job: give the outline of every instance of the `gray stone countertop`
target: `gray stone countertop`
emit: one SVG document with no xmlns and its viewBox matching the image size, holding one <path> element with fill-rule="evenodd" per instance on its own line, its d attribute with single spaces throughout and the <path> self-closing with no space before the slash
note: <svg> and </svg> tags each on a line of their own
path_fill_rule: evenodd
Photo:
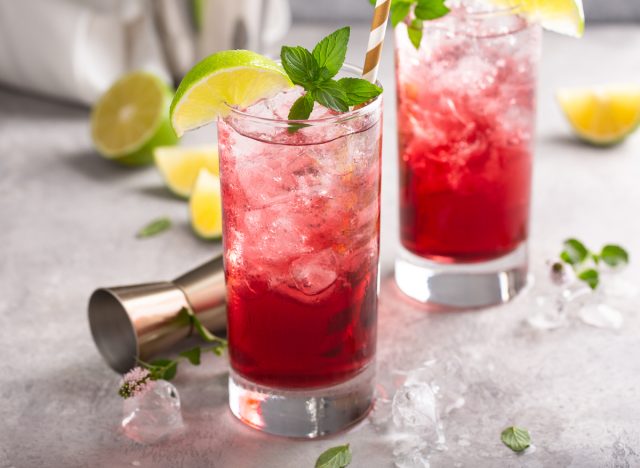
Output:
<svg viewBox="0 0 640 468">
<path fill-rule="evenodd" d="M 174 383 L 180 390 L 187 429 L 183 435 L 157 446 L 139 446 L 119 433 L 122 402 L 116 393 L 119 377 L 104 364 L 91 339 L 86 316 L 87 299 L 95 287 L 168 279 L 199 264 L 220 250 L 220 245 L 199 240 L 189 230 L 186 204 L 168 195 L 155 169 L 132 170 L 107 163 L 91 150 L 87 110 L 1 89 L 0 100 L 0 467 L 233 467 L 312 467 L 318 454 L 332 445 L 349 442 L 353 448 L 353 468 L 393 466 L 393 434 L 383 431 L 368 419 L 349 431 L 323 440 L 296 441 L 264 435 L 237 422 L 227 408 L 226 359 L 213 356 L 197 368 L 183 365 Z M 614 149 L 593 149 L 575 142 L 553 98 L 557 86 L 640 80 L 640 28 L 631 26 L 593 26 L 582 41 L 547 34 L 540 75 L 538 131 L 531 230 L 531 271 L 537 282 L 513 302 L 499 308 L 461 313 L 429 313 L 401 297 L 391 278 L 397 226 L 397 185 L 392 46 L 385 47 L 381 79 L 387 86 L 384 149 L 382 271 L 378 354 L 380 389 L 393 389 L 399 375 L 430 359 L 461 362 L 466 404 L 443 418 L 448 450 L 432 452 L 431 467 L 640 467 L 640 321 L 637 298 L 619 301 L 625 324 L 618 330 L 592 328 L 574 319 L 568 327 L 553 331 L 536 331 L 526 324 L 546 272 L 545 260 L 557 254 L 563 238 L 576 235 L 593 245 L 614 241 L 629 247 L 634 261 L 640 253 L 640 134 Z M 500 443 L 500 430 L 514 423 L 530 429 L 536 449 L 517 456 Z M 159 215 L 172 216 L 178 226 L 157 238 L 137 240 L 133 234 L 147 221 Z M 304 25 L 294 28 L 286 42 L 309 45 L 334 28 Z M 354 29 L 350 61 L 359 62 L 368 32 L 363 25 Z M 635 261 L 623 274 L 627 281 L 639 283 L 640 262 Z M 213 130 L 206 129 L 189 136 L 185 142 L 214 140 Z"/>
</svg>

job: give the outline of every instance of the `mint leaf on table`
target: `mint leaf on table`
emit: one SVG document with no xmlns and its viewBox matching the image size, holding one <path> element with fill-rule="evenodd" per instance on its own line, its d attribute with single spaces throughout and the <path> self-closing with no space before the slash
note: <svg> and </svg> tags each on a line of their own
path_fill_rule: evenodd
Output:
<svg viewBox="0 0 640 468">
<path fill-rule="evenodd" d="M 147 366 L 144 366 L 150 371 L 152 380 L 157 380 L 161 379 L 169 381 L 173 379 L 176 375 L 178 362 L 174 360 L 164 359 L 158 359 L 153 361 Z"/>
<path fill-rule="evenodd" d="M 629 254 L 625 249 L 618 245 L 608 244 L 603 247 L 599 256 L 602 261 L 611 267 L 615 267 L 620 265 L 629 263 Z"/>
<path fill-rule="evenodd" d="M 333 447 L 322 453 L 318 458 L 315 464 L 315 468 L 342 468 L 346 467 L 351 463 L 352 457 L 349 444 Z"/>
<path fill-rule="evenodd" d="M 348 43 L 350 36 L 350 27 L 345 27 L 336 31 L 332 34 L 322 39 L 314 48 L 312 54 L 320 68 L 325 68 L 329 74 L 324 78 L 331 78 L 337 74 L 345 61 Z"/>
<path fill-rule="evenodd" d="M 422 20 L 431 20 L 439 18 L 445 15 L 451 11 L 445 4 L 445 0 L 418 0 L 417 6 L 415 8 L 414 12 L 416 17 Z"/>
<path fill-rule="evenodd" d="M 181 352 L 179 355 L 183 357 L 187 358 L 192 365 L 200 365 L 201 359 L 201 348 L 199 347 L 194 347 L 194 348 Z"/>
<path fill-rule="evenodd" d="M 525 429 L 516 426 L 512 426 L 503 430 L 501 434 L 501 439 L 504 444 L 508 447 L 515 452 L 521 452 L 530 446 L 531 441 L 529 432 Z"/>
<path fill-rule="evenodd" d="M 283 46 L 281 50 L 281 57 L 282 65 L 292 82 L 304 88 L 306 93 L 293 104 L 288 115 L 289 120 L 307 120 L 312 113 L 315 101 L 334 111 L 347 112 L 350 106 L 362 104 L 376 97 L 382 93 L 382 89 L 360 78 L 351 78 L 347 81 L 332 79 L 340 70 L 345 60 L 350 34 L 350 27 L 343 27 L 324 38 L 314 47 L 313 53 L 302 47 L 293 47 Z M 290 124 L 289 132 L 294 132 L 303 127 L 303 124 Z"/>
<path fill-rule="evenodd" d="M 584 262 L 587 258 L 589 254 L 588 250 L 583 243 L 576 239 L 571 238 L 564 241 L 564 249 L 560 255 L 561 259 L 567 263 L 571 265 L 576 265 Z"/>
<path fill-rule="evenodd" d="M 169 229 L 172 224 L 170 218 L 163 217 L 152 221 L 144 227 L 138 231 L 136 237 L 141 238 L 145 238 L 149 237 L 154 236 Z"/>
<path fill-rule="evenodd" d="M 596 289 L 599 283 L 599 272 L 596 270 L 591 268 L 583 271 L 578 274 L 578 278 L 584 282 L 588 284 L 591 289 Z"/>
</svg>

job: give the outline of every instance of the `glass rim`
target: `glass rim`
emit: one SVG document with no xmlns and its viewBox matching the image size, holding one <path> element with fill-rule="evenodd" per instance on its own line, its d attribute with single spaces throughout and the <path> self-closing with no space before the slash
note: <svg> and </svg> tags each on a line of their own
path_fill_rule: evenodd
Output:
<svg viewBox="0 0 640 468">
<path fill-rule="evenodd" d="M 264 124 L 268 124 L 274 126 L 281 126 L 288 127 L 292 125 L 296 125 L 304 124 L 304 127 L 308 127 L 324 125 L 333 125 L 348 121 L 371 114 L 379 108 L 384 92 L 360 108 L 359 106 L 346 112 L 321 118 L 304 120 L 293 120 L 277 118 L 257 116 L 226 103 L 223 104 L 229 112 L 223 118 L 223 120 L 231 116 L 236 116 L 245 120 L 250 120 Z M 340 70 L 345 70 L 356 74 L 362 76 L 362 68 L 348 63 L 344 63 Z M 375 84 L 385 90 L 378 79 Z M 278 59 L 276 62 L 281 63 Z"/>
</svg>

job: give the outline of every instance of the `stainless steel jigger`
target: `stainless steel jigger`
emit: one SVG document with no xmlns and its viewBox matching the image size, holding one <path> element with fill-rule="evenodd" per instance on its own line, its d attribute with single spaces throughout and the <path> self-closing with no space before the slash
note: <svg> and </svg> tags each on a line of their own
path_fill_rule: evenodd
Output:
<svg viewBox="0 0 640 468">
<path fill-rule="evenodd" d="M 225 309 L 226 295 L 222 259 L 221 255 L 170 282 L 161 282 L 119 287 L 97 289 L 89 299 L 88 314 L 92 336 L 98 349 L 108 364 L 117 372 L 124 373 L 136 365 L 137 359 L 146 360 L 167 350 L 190 335 L 192 331 L 188 324 L 178 319 L 179 312 L 184 308 L 190 310 L 210 330 L 218 333 L 226 329 L 226 313 Z"/>
</svg>

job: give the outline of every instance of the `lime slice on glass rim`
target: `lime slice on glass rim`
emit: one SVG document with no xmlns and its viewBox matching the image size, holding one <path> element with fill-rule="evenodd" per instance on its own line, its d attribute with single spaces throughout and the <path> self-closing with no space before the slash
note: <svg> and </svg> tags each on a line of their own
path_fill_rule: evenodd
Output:
<svg viewBox="0 0 640 468">
<path fill-rule="evenodd" d="M 173 96 L 171 88 L 159 77 L 147 72 L 134 72 L 124 76 L 114 83 L 98 100 L 91 113 L 91 136 L 97 151 L 106 158 L 128 165 L 138 165 L 153 163 L 153 150 L 156 146 L 177 144 L 178 139 L 170 124 L 169 117 L 169 104 Z"/>
<path fill-rule="evenodd" d="M 584 12 L 582 0 L 490 0 L 490 3 L 501 7 L 512 8 L 518 13 L 528 18 L 530 21 L 539 23 L 545 29 L 573 37 L 581 37 L 584 33 Z"/>
<path fill-rule="evenodd" d="M 195 182 L 201 169 L 205 168 L 215 175 L 219 175 L 219 169 L 218 150 L 216 146 L 210 145 L 205 146 L 193 146 L 185 147 L 181 146 L 159 147 L 154 150 L 155 163 L 165 182 L 170 191 L 181 198 L 188 198 L 190 195 Z"/>
<path fill-rule="evenodd" d="M 207 240 L 220 238 L 222 235 L 222 214 L 220 182 L 219 178 L 208 170 L 203 168 L 199 171 L 189 202 L 191 225 L 195 233 L 200 237 Z"/>
<path fill-rule="evenodd" d="M 283 90 L 294 86 L 284 71 L 277 63 L 257 53 L 245 50 L 229 50 L 216 53 L 206 58 L 193 67 L 182 80 L 171 104 L 170 115 L 173 128 L 180 137 L 185 132 L 207 124 L 226 114 L 228 110 L 227 105 L 245 107 L 265 98 L 271 97 Z"/>
<path fill-rule="evenodd" d="M 620 84 L 586 88 L 565 88 L 557 91 L 557 100 L 577 135 L 585 141 L 592 144 L 602 146 L 612 145 L 620 142 L 640 126 L 640 86 L 631 84 L 625 85 Z"/>
</svg>

